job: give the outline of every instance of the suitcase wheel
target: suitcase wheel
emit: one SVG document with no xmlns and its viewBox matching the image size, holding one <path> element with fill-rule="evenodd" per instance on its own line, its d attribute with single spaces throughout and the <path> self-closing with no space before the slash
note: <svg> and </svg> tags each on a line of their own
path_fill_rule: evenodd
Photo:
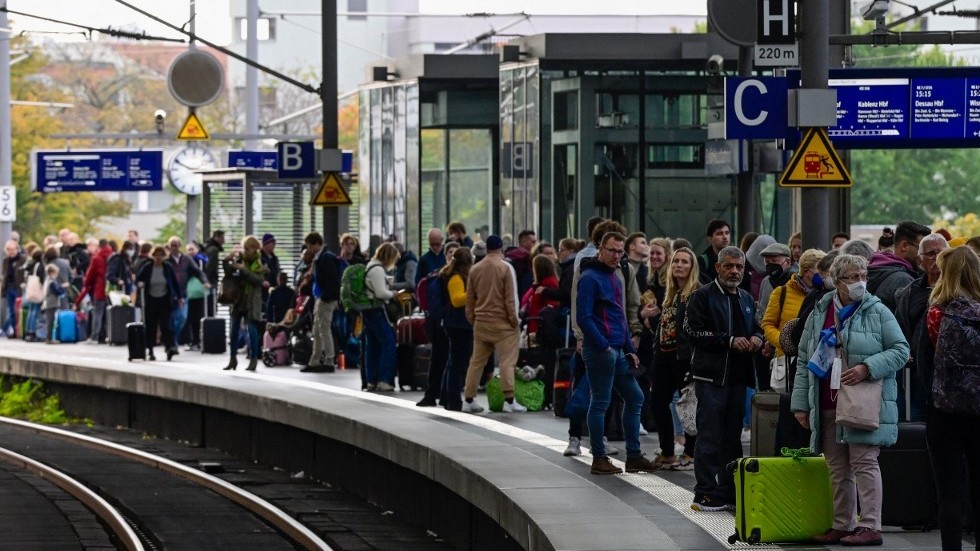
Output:
<svg viewBox="0 0 980 551">
<path fill-rule="evenodd" d="M 736 532 L 728 537 L 728 540 L 727 540 L 730 545 L 733 545 L 738 542 L 738 533 Z"/>
<path fill-rule="evenodd" d="M 276 361 L 275 354 L 269 351 L 263 353 L 262 361 L 264 365 L 268 367 L 273 367 L 276 365 Z"/>
<path fill-rule="evenodd" d="M 753 545 L 758 544 L 761 540 L 761 535 L 759 529 L 755 527 L 747 538 L 746 542 Z"/>
</svg>

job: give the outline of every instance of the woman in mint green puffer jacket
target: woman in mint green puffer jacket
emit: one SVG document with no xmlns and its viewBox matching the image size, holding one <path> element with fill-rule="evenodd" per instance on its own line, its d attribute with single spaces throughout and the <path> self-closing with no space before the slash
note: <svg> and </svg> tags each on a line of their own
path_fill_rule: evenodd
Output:
<svg viewBox="0 0 980 551">
<path fill-rule="evenodd" d="M 816 543 L 856 546 L 881 545 L 881 511 L 883 492 L 878 458 L 881 446 L 891 446 L 897 441 L 898 431 L 897 386 L 896 375 L 909 359 L 909 347 L 894 315 L 879 299 L 866 291 L 868 274 L 867 261 L 862 257 L 840 254 L 830 268 L 836 290 L 821 299 L 807 320 L 800 344 L 798 364 L 791 404 L 797 420 L 803 426 L 811 429 L 811 448 L 826 458 L 833 491 L 834 526 L 823 534 L 814 534 Z M 835 417 L 839 390 L 831 387 L 835 354 L 843 359 L 840 376 L 840 388 L 875 380 L 882 381 L 879 429 L 863 430 L 837 425 Z M 861 506 L 861 517 L 856 514 L 859 501 Z M 843 346 L 835 347 L 835 337 Z M 816 372 L 825 373 L 821 379 Z"/>
</svg>

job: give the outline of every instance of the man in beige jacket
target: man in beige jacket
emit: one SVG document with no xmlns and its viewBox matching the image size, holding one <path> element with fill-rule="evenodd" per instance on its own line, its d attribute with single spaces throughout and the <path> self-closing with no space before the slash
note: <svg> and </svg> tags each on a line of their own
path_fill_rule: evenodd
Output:
<svg viewBox="0 0 980 551">
<path fill-rule="evenodd" d="M 507 412 L 524 412 L 526 408 L 514 401 L 514 372 L 519 350 L 519 324 L 516 274 L 512 266 L 503 259 L 503 242 L 499 236 L 492 235 L 486 240 L 487 256 L 472 267 L 468 276 L 467 285 L 466 318 L 473 324 L 474 344 L 465 382 L 463 411 L 474 413 L 482 412 L 484 408 L 473 401 L 484 368 L 491 353 L 495 351 L 499 362 L 501 385 L 505 399 L 503 410 Z"/>
</svg>

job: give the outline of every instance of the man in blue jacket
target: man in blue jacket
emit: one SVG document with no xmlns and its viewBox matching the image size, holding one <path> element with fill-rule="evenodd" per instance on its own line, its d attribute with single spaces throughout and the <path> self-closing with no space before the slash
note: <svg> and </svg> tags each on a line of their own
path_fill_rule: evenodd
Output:
<svg viewBox="0 0 980 551">
<path fill-rule="evenodd" d="M 604 443 L 606 411 L 609 407 L 613 386 L 624 401 L 623 424 L 627 450 L 626 472 L 652 472 L 660 469 L 658 465 L 646 459 L 641 452 L 639 440 L 640 416 L 643 400 L 643 394 L 635 378 L 629 374 L 629 367 L 638 365 L 625 310 L 625 297 L 623 285 L 617 273 L 625 248 L 625 237 L 619 232 L 608 232 L 601 238 L 596 262 L 585 263 L 578 283 L 576 317 L 584 339 L 582 353 L 591 387 L 592 393 L 587 419 L 593 460 L 591 474 L 618 474 L 623 470 L 613 465 L 607 456 Z"/>
<path fill-rule="evenodd" d="M 742 456 L 741 431 L 745 408 L 746 386 L 755 386 L 753 370 L 753 354 L 763 347 L 763 331 L 756 321 L 754 301 L 746 291 L 739 288 L 745 268 L 745 256 L 737 247 L 729 246 L 719 251 L 718 260 L 714 267 L 717 272 L 716 278 L 693 293 L 688 304 L 683 328 L 692 347 L 691 368 L 698 402 L 696 418 L 698 433 L 694 459 L 696 482 L 692 509 L 699 511 L 720 511 L 734 508 L 735 494 L 733 475 L 726 468 L 727 464 Z"/>
</svg>

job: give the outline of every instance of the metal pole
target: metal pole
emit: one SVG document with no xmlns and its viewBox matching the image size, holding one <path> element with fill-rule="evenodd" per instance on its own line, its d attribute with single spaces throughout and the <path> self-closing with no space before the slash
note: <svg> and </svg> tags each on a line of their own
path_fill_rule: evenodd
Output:
<svg viewBox="0 0 980 551">
<path fill-rule="evenodd" d="M 12 186 L 11 161 L 11 150 L 10 95 L 10 39 L 8 15 L 6 11 L 0 11 L 0 54 L 0 109 L 4 110 L 0 120 L 0 189 L 4 186 Z M 0 246 L 4 246 L 11 236 L 12 222 L 0 222 Z M 0 277 L 5 277 L 4 269 L 5 261 L 0 266 Z M 3 312 L 6 313 L 8 309 L 3 298 Z M 1 3 L 6 9 L 6 0 Z M 6 256 L 0 253 L 0 257 Z"/>
<path fill-rule="evenodd" d="M 828 89 L 829 55 L 828 51 L 829 29 L 829 0 L 808 0 L 797 4 L 801 12 L 798 16 L 798 20 L 801 24 L 800 40 L 801 44 L 801 83 L 803 89 Z M 804 249 L 813 248 L 826 249 L 829 236 L 829 190 L 825 188 L 803 188 L 800 195 L 801 207 L 800 225 Z"/>
<path fill-rule="evenodd" d="M 186 195 L 186 218 L 184 242 L 185 244 L 198 239 L 199 235 L 198 226 L 198 222 L 201 200 L 199 196 L 193 195 Z M 189 30 L 192 37 L 189 42 L 189 48 L 194 49 L 196 45 L 193 37 L 196 33 L 196 0 L 189 0 L 190 17 L 189 18 Z"/>
<path fill-rule="evenodd" d="M 757 216 L 758 208 L 755 190 L 755 176 L 752 163 L 750 161 L 747 170 L 738 172 L 737 179 L 737 207 L 736 222 L 737 234 L 739 239 L 748 232 L 759 231 Z M 749 46 L 739 46 L 738 71 L 738 76 L 751 76 L 753 71 L 753 47 Z M 750 141 L 748 147 L 748 154 L 752 153 Z M 745 149 L 740 144 L 740 149 Z"/>
<path fill-rule="evenodd" d="M 321 5 L 322 21 L 322 58 L 323 72 L 320 93 L 323 109 L 323 149 L 337 149 L 339 140 L 338 121 L 338 102 L 337 95 L 338 89 L 337 66 L 338 47 L 337 42 L 337 0 L 323 0 Z M 339 251 L 339 226 L 340 214 L 339 209 L 348 207 L 323 208 L 323 235 L 327 248 Z M 368 200 L 365 196 L 362 200 Z"/>
<path fill-rule="evenodd" d="M 246 69 L 246 132 L 250 134 L 258 134 L 259 126 L 259 99 L 258 72 L 256 68 L 250 65 Z M 258 0 L 247 0 L 246 57 L 254 62 L 258 60 L 257 22 L 259 15 Z M 245 145 L 246 149 L 257 149 L 257 140 L 247 140 Z"/>
</svg>

